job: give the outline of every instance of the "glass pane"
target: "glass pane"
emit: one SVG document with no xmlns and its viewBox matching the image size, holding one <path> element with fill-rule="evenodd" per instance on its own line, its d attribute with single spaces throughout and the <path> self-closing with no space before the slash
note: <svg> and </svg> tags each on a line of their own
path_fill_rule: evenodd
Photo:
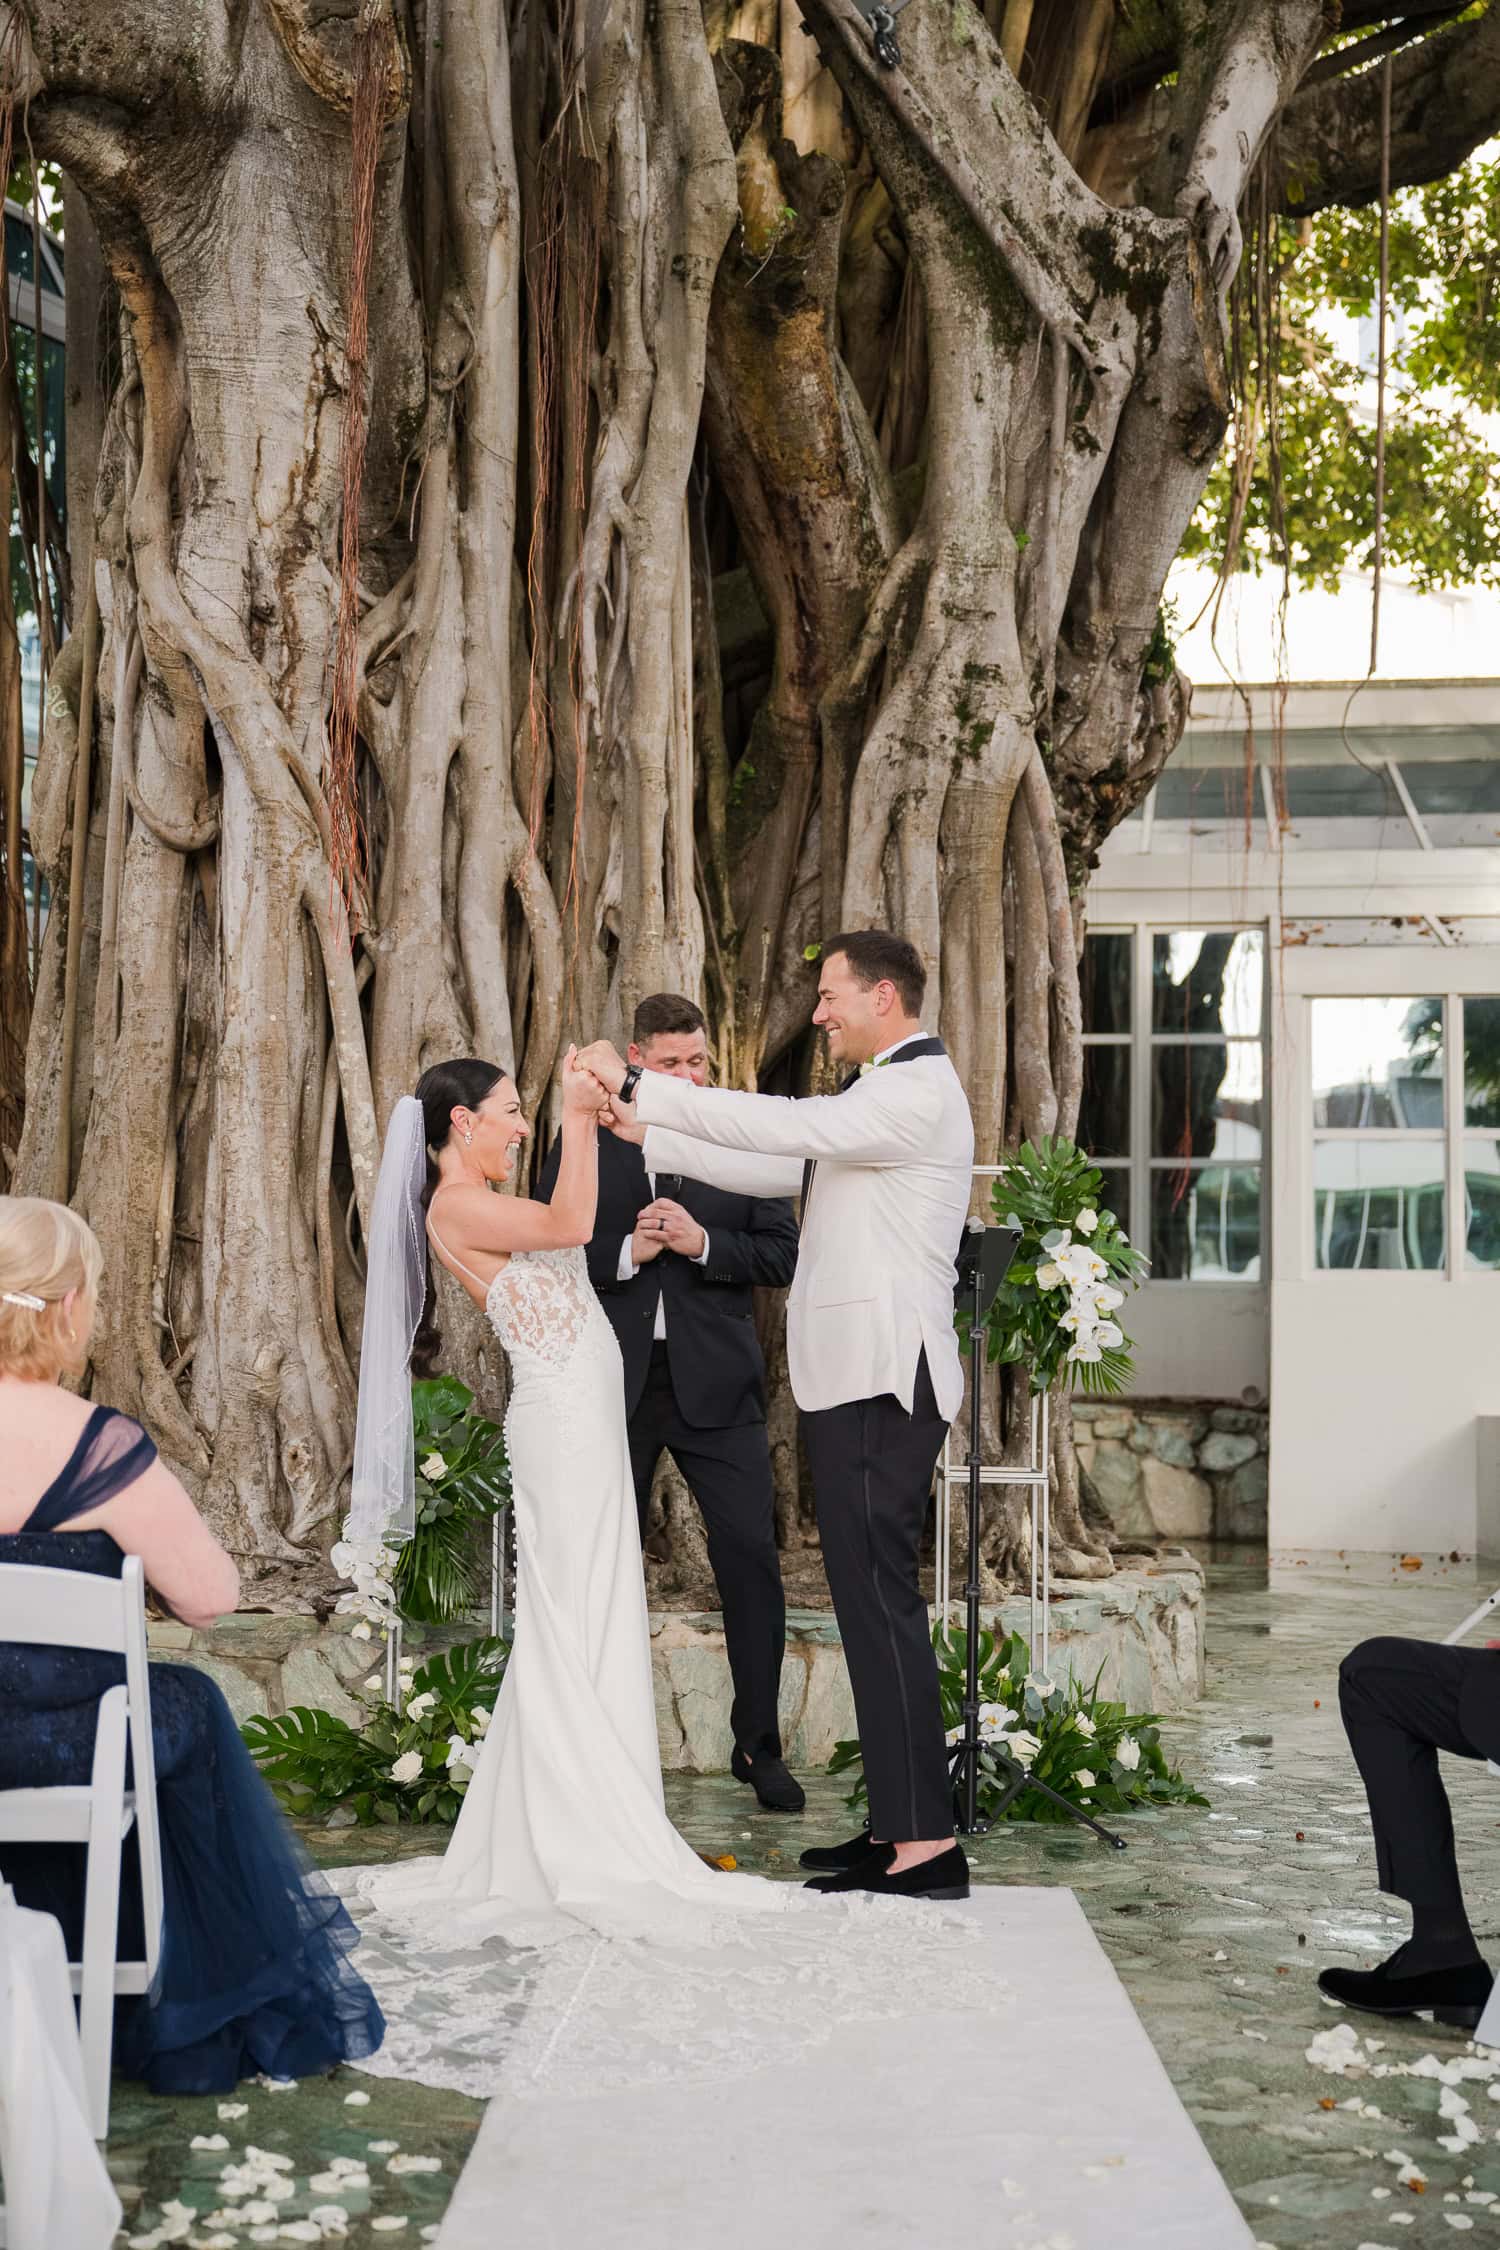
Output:
<svg viewBox="0 0 1500 2250">
<path fill-rule="evenodd" d="M 1336 1128 L 1438 1128 L 1443 1121 L 1444 1029 L 1440 998 L 1320 998 L 1312 1001 L 1312 1058 L 1315 1125 Z"/>
<path fill-rule="evenodd" d="M 1262 1026 L 1263 934 L 1260 930 L 1218 931 L 1187 930 L 1157 935 L 1153 940 L 1153 1028 L 1157 1031 L 1209 1035 L 1219 1033 L 1259 1038 Z"/>
<path fill-rule="evenodd" d="M 1466 1235 L 1466 1266 L 1474 1270 L 1500 1271 L 1500 1143 L 1492 1138 L 1469 1137 L 1464 1144 Z"/>
<path fill-rule="evenodd" d="M 1085 1034 L 1128 1034 L 1131 1028 L 1131 982 L 1132 932 L 1104 932 L 1086 934 L 1080 972 L 1082 1019 Z"/>
<path fill-rule="evenodd" d="M 1464 1093 L 1465 1123 L 1470 1126 L 1500 1126 L 1500 998 L 1466 998 L 1463 1003 L 1464 1045 Z"/>
<path fill-rule="evenodd" d="M 5 241 L 7 268 L 11 278 L 32 281 L 35 274 L 33 230 L 30 224 L 7 212 L 5 219 Z"/>
<path fill-rule="evenodd" d="M 1500 836 L 1500 757 L 1407 763 L 1401 767 L 1403 777 L 1435 847 L 1493 844 Z"/>
<path fill-rule="evenodd" d="M 1158 1157 L 1258 1161 L 1261 1154 L 1262 1051 L 1259 1042 L 1248 1041 L 1155 1043 L 1152 1058 L 1153 1102 L 1151 1154 Z"/>
<path fill-rule="evenodd" d="M 1128 1157 L 1130 1150 L 1130 1048 L 1122 1045 L 1086 1045 L 1083 1054 L 1083 1088 L 1077 1137 L 1079 1147 L 1094 1157 Z"/>
<path fill-rule="evenodd" d="M 1342 763 L 1323 766 L 1288 764 L 1283 770 L 1280 785 L 1287 814 L 1294 823 L 1307 819 L 1379 818 L 1385 816 L 1404 821 L 1404 810 L 1394 783 L 1382 769 L 1369 770 L 1349 757 Z"/>
<path fill-rule="evenodd" d="M 1259 1280 L 1261 1269 L 1261 1177 L 1259 1167 L 1247 1165 L 1213 1165 L 1180 1169 L 1153 1169 L 1151 1176 L 1151 1278 L 1155 1280 L 1212 1279 Z"/>
<path fill-rule="evenodd" d="M 1445 1263 L 1444 1244 L 1445 1214 L 1444 1149 L 1441 1140 L 1382 1143 L 1364 1139 L 1316 1143 L 1314 1153 L 1315 1263 L 1323 1269 L 1394 1269 L 1441 1271 Z"/>
<path fill-rule="evenodd" d="M 1195 768 L 1170 764 L 1160 777 L 1153 797 L 1153 819 L 1156 824 L 1185 825 L 1200 833 L 1237 832 L 1243 842 L 1261 812 L 1253 774 L 1244 765 Z"/>
</svg>

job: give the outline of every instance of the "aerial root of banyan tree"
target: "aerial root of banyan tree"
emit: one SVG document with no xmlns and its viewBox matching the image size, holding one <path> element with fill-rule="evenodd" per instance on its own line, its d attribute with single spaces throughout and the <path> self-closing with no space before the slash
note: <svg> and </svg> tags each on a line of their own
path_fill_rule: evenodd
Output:
<svg viewBox="0 0 1500 2250">
<path fill-rule="evenodd" d="M 68 176 L 73 632 L 53 671 L 31 834 L 54 898 L 37 972 L 15 1185 L 69 1197 L 94 1223 L 108 1261 L 92 1388 L 145 1418 L 271 1606 L 319 1595 L 350 1459 L 367 1206 L 389 1107 L 428 1061 L 466 1050 L 511 1066 L 544 1142 L 558 1055 L 569 1037 L 622 1032 L 635 999 L 665 985 L 706 996 L 728 1080 L 793 1091 L 819 1081 L 807 1029 L 810 954 L 835 927 L 883 921 L 908 929 L 930 963 L 935 1018 L 970 1088 L 981 1157 L 1078 1121 L 1080 894 L 1099 842 L 1147 791 L 1182 730 L 1187 694 L 1161 650 L 1160 591 L 1230 418 L 1223 322 L 1251 166 L 1288 199 L 1315 169 L 1326 200 L 1366 191 L 1368 122 L 1358 82 L 1301 83 L 1328 30 L 1317 0 L 1189 10 L 1191 34 L 1138 82 L 1064 11 L 914 0 L 900 13 L 900 70 L 881 70 L 853 0 L 400 1 L 183 11 L 165 0 L 31 1 L 0 16 L 34 147 Z M 1416 41 L 1445 83 L 1444 146 L 1483 138 L 1498 10 Z M 1056 1412 L 1055 1550 L 1072 1570 L 1107 1570 L 1106 1545 L 1082 1519 L 1065 1409 Z M 443 1285 L 449 1358 L 493 1403 L 500 1370 L 473 1309 Z M 813 1536 L 784 1393 L 772 1404 L 783 1539 Z M 1419 176 L 1423 82 L 1414 60 L 1394 73 L 1396 174 Z M 997 1507 L 985 1522 L 987 1584 L 1025 1568 L 1020 1517 Z M 676 1500 L 664 1536 L 684 1583 L 702 1564 Z M 989 1442 L 1020 1444 L 1024 1402 L 1007 1392 Z M 362 457 L 351 451 L 351 368 L 365 382 Z"/>
</svg>

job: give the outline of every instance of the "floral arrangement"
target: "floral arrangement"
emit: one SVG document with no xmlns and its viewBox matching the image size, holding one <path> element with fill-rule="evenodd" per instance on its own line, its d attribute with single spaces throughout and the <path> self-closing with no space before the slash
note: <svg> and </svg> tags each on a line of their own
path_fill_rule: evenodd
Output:
<svg viewBox="0 0 1500 2250">
<path fill-rule="evenodd" d="M 454 1376 L 417 1381 L 412 1388 L 417 1526 L 394 1567 L 394 1589 L 401 1616 L 418 1622 L 449 1623 L 474 1609 L 482 1596 L 486 1567 L 475 1532 L 506 1505 L 510 1492 L 509 1467 L 501 1427 L 474 1411 L 473 1394 Z"/>
<path fill-rule="evenodd" d="M 422 1661 L 401 1661 L 396 1701 L 387 1700 L 379 1673 L 364 1683 L 369 1713 L 362 1728 L 319 1708 L 297 1707 L 277 1717 L 252 1716 L 240 1730 L 253 1758 L 286 1812 L 333 1826 L 455 1822 L 488 1728 L 509 1650 L 503 1641 L 484 1636 Z"/>
<path fill-rule="evenodd" d="M 1113 1316 L 1142 1278 L 1148 1263 L 1101 1200 L 1103 1176 L 1070 1140 L 1045 1137 L 1022 1146 L 993 1185 L 994 1212 L 1004 1225 L 1019 1229 L 1021 1239 L 987 1320 L 990 1362 L 1026 1364 L 1033 1393 L 1049 1392 L 1061 1381 L 1099 1396 L 1125 1391 L 1134 1375 L 1130 1340 Z"/>
<path fill-rule="evenodd" d="M 995 1819 L 1006 1778 L 997 1758 L 1001 1751 L 1077 1808 L 1099 1815 L 1170 1804 L 1208 1804 L 1168 1761 L 1160 1743 L 1157 1714 L 1131 1714 L 1126 1705 L 1100 1697 L 1098 1676 L 1087 1689 L 1071 1677 L 1061 1685 L 1032 1670 L 1029 1646 L 1018 1633 L 1001 1643 L 986 1629 L 979 1641 L 980 1811 Z M 933 1635 L 945 1727 L 950 1748 L 961 1740 L 967 1658 L 966 1632 L 938 1626 Z M 1006 1821 L 1056 1823 L 1068 1816 L 1036 1791 L 1022 1790 L 998 1816 Z M 837 1744 L 829 1772 L 850 1772 L 854 1778 L 848 1804 L 859 1808 L 867 1797 L 859 1742 Z"/>
<path fill-rule="evenodd" d="M 397 1618 L 432 1624 L 448 1624 L 477 1607 L 483 1588 L 483 1563 L 475 1530 L 505 1507 L 511 1488 L 502 1428 L 473 1411 L 473 1394 L 455 1376 L 416 1381 L 412 1387 L 416 1524 L 412 1538 L 402 1545 L 341 1540 L 331 1549 L 330 1564 L 350 1588 L 335 1602 L 335 1614 L 355 1617 L 350 1636 L 358 1641 L 385 1639 Z"/>
</svg>

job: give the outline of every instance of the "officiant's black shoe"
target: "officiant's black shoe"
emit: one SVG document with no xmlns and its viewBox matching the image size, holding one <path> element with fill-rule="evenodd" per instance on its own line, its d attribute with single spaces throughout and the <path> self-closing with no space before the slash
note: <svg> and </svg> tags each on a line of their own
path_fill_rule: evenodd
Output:
<svg viewBox="0 0 1500 2250">
<path fill-rule="evenodd" d="M 732 1753 L 731 1771 L 736 1779 L 753 1787 L 760 1803 L 765 1809 L 790 1813 L 803 1811 L 806 1801 L 805 1792 L 780 1757 L 766 1751 L 758 1751 L 749 1757 L 737 1746 Z"/>
<path fill-rule="evenodd" d="M 837 1874 L 814 1877 L 803 1887 L 823 1893 L 867 1892 L 879 1896 L 941 1901 L 966 1899 L 970 1893 L 969 1866 L 962 1848 L 955 1843 L 949 1850 L 930 1860 L 897 1872 L 891 1866 L 895 1848 L 889 1845 L 877 1847 L 856 1865 Z"/>
<path fill-rule="evenodd" d="M 1320 1991 L 1343 2007 L 1395 2018 L 1430 2011 L 1437 2022 L 1472 2030 L 1479 2022 L 1495 1979 L 1483 1960 L 1455 1966 L 1401 1973 L 1408 1948 L 1404 1946 L 1374 1970 L 1366 1972 L 1337 1968 L 1325 1969 L 1317 1979 Z"/>
<path fill-rule="evenodd" d="M 874 1844 L 868 1828 L 845 1843 L 827 1847 L 808 1848 L 799 1855 L 802 1868 L 822 1874 L 841 1873 L 855 1866 L 876 1851 L 890 1851 L 890 1846 Z"/>
</svg>

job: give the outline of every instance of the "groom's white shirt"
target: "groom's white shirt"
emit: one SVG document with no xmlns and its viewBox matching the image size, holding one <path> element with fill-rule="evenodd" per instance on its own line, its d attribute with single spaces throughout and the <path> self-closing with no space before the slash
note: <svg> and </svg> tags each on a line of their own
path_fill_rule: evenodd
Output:
<svg viewBox="0 0 1500 2250">
<path fill-rule="evenodd" d="M 925 1347 L 938 1410 L 951 1420 L 962 1402 L 963 1376 L 954 1327 L 954 1263 L 970 1202 L 974 1145 L 968 1102 L 948 1056 L 922 1056 L 894 1068 L 873 1068 L 843 1094 L 796 1100 L 695 1086 L 662 1073 L 646 1073 L 636 1092 L 637 1114 L 648 1127 L 644 1151 L 648 1169 L 684 1174 L 733 1193 L 783 1197 L 799 1194 L 806 1160 L 817 1162 L 788 1303 L 788 1358 L 797 1405 L 810 1412 L 890 1392 L 910 1411 L 919 1359 Z"/>
</svg>

